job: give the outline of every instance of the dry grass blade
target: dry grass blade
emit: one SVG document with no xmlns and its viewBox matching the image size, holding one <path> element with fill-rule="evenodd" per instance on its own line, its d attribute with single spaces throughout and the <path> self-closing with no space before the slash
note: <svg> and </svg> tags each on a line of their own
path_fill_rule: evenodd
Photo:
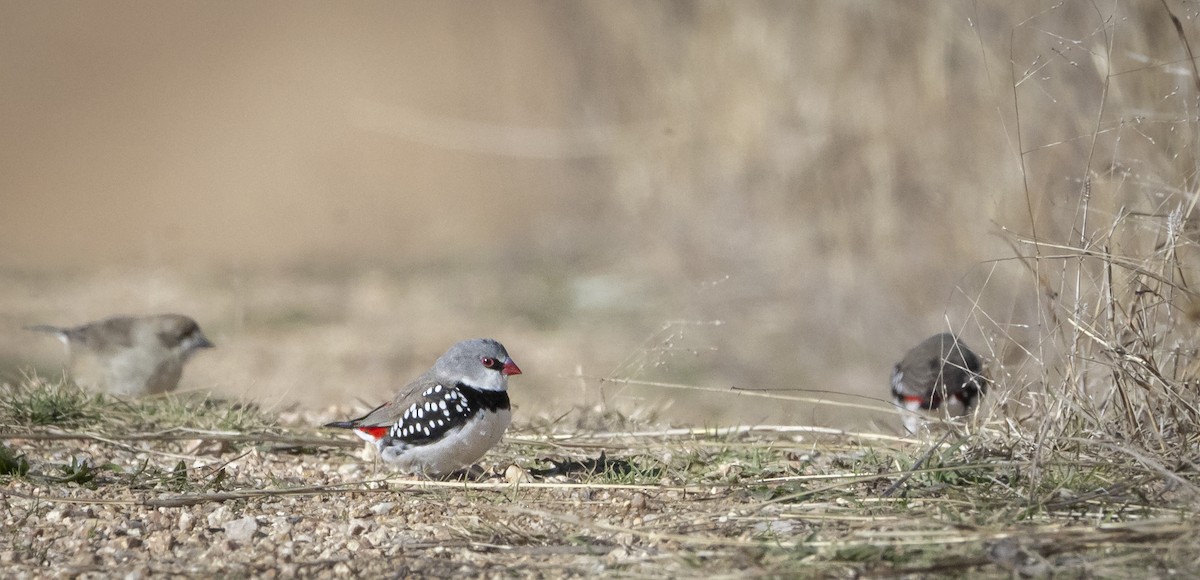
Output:
<svg viewBox="0 0 1200 580">
<path fill-rule="evenodd" d="M 636 385 L 660 388 L 696 391 L 743 397 L 757 397 L 839 407 L 849 409 L 864 410 L 876 413 L 885 413 L 892 414 L 896 412 L 895 407 L 887 404 L 881 400 L 879 405 L 873 405 L 831 400 L 826 398 L 779 394 L 779 392 L 733 388 L 729 390 L 714 389 L 678 383 L 602 377 L 575 376 L 571 378 L 594 380 L 603 383 L 613 383 L 625 385 Z"/>
</svg>

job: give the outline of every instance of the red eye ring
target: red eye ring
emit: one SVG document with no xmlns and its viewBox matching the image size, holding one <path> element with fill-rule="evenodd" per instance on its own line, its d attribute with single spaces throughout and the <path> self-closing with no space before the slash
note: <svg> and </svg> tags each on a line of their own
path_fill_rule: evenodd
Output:
<svg viewBox="0 0 1200 580">
<path fill-rule="evenodd" d="M 491 357 L 485 356 L 481 357 L 480 361 L 485 367 L 490 368 L 497 368 L 497 360 Z"/>
</svg>

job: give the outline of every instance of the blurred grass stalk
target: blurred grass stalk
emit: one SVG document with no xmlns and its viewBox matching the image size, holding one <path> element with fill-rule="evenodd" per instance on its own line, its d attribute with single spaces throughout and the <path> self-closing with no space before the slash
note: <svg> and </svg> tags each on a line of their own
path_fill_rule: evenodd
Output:
<svg viewBox="0 0 1200 580">
<path fill-rule="evenodd" d="M 1167 4 L 1116 4 L 1113 15 L 1092 14 L 1097 33 L 1088 36 L 1080 59 L 1054 51 L 1047 53 L 1016 41 L 1042 24 L 1014 27 L 1013 57 L 1009 66 L 1016 106 L 1014 138 L 1024 178 L 1024 218 L 1001 230 L 1026 271 L 1024 299 L 1037 307 L 1021 341 L 1025 360 L 1012 368 L 999 360 L 1001 405 L 1028 428 L 1023 431 L 1035 449 L 1034 460 L 1065 455 L 1141 464 L 1146 470 L 1179 483 L 1174 471 L 1193 462 L 1200 407 L 1197 397 L 1197 352 L 1198 294 L 1189 281 L 1196 276 L 1196 167 L 1200 167 L 1194 145 L 1197 138 L 1196 102 L 1200 85 L 1194 65 L 1170 58 L 1192 54 L 1186 34 L 1175 34 Z M 1073 127 L 1057 126 L 1045 111 L 1058 105 L 1038 95 L 1074 100 Z M 1155 25 L 1125 28 L 1123 16 L 1138 16 Z M 993 320 L 980 313 L 981 328 L 997 328 Z M 1051 181 L 1058 180 L 1066 188 L 1056 192 Z M 1060 28 L 1069 28 L 1065 19 L 1053 20 Z"/>
</svg>

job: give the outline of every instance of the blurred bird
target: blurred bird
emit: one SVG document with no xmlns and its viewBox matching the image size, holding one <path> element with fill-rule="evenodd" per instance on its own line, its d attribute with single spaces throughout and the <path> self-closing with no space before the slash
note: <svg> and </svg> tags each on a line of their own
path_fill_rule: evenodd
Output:
<svg viewBox="0 0 1200 580">
<path fill-rule="evenodd" d="M 28 330 L 51 333 L 66 345 L 72 373 L 79 380 L 94 383 L 113 394 L 135 396 L 168 392 L 177 388 L 185 362 L 200 349 L 214 347 L 193 319 L 179 314 L 162 314 L 142 317 L 117 316 L 75 327 L 62 328 L 44 325 L 27 327 Z"/>
<path fill-rule="evenodd" d="M 510 401 L 507 393 L 508 377 L 522 372 L 499 342 L 489 339 L 472 339 L 457 343 L 438 359 L 432 368 L 400 390 L 393 399 L 358 419 L 329 423 L 325 427 L 353 429 L 356 435 L 375 446 L 385 461 L 408 473 L 442 476 L 473 464 L 500 440 L 511 419 Z"/>
<path fill-rule="evenodd" d="M 936 411 L 944 405 L 948 413 L 955 417 L 967 414 L 975 404 L 978 397 L 985 393 L 987 380 L 981 374 L 982 368 L 979 358 L 964 343 L 947 332 L 928 338 L 908 352 L 900 362 L 896 364 L 891 378 L 892 392 L 896 405 L 906 410 L 903 414 L 904 425 L 909 432 L 915 434 L 923 422 L 917 411 Z"/>
</svg>

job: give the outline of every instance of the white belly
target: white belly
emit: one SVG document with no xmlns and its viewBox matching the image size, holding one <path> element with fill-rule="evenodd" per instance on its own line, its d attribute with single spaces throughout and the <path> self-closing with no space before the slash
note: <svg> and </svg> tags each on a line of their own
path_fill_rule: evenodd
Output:
<svg viewBox="0 0 1200 580">
<path fill-rule="evenodd" d="M 380 454 L 385 461 L 408 473 L 422 473 L 434 476 L 444 475 L 473 464 L 500 441 L 511 420 L 511 410 L 500 410 L 495 412 L 481 412 L 460 428 L 450 432 L 442 439 L 434 443 L 417 446 L 383 446 L 381 440 Z"/>
</svg>

